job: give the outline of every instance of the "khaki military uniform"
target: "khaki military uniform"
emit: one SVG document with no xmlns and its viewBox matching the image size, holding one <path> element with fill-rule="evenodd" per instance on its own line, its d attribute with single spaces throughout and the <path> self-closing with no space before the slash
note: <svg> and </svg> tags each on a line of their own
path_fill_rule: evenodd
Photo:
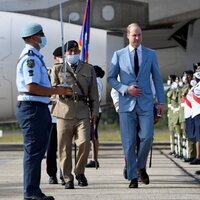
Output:
<svg viewBox="0 0 200 200">
<path fill-rule="evenodd" d="M 174 136 L 173 121 L 172 115 L 173 117 L 172 104 L 171 105 L 172 101 L 173 90 L 169 88 L 167 92 L 167 102 L 168 110 L 167 114 L 168 120 L 168 126 L 170 134 L 170 146 L 171 152 L 173 155 L 175 151 Z"/>
<path fill-rule="evenodd" d="M 99 110 L 99 101 L 97 85 L 95 72 L 92 66 L 86 63 L 79 61 L 78 65 L 76 69 L 75 74 L 71 67 L 67 64 L 66 77 L 67 84 L 71 85 L 73 90 L 73 95 L 65 97 L 60 97 L 53 111 L 53 115 L 58 118 L 57 119 L 58 145 L 58 152 L 61 170 L 65 181 L 70 181 L 74 179 L 72 172 L 72 142 L 74 136 L 75 142 L 78 148 L 77 153 L 76 165 L 74 168 L 74 174 L 84 174 L 85 168 L 87 161 L 90 149 L 90 116 L 98 116 Z M 52 83 L 53 87 L 64 83 L 64 70 L 62 65 L 53 67 L 51 75 Z M 72 72 L 80 84 L 83 90 L 81 90 L 76 81 L 73 77 Z"/>
<path fill-rule="evenodd" d="M 172 118 L 173 129 L 175 144 L 175 153 L 178 158 L 180 155 L 180 129 L 179 116 L 179 112 L 180 106 L 178 101 L 179 93 L 179 89 L 177 88 L 178 89 L 174 89 L 173 91 L 171 103 L 172 107 L 172 113 L 173 111 Z"/>
</svg>

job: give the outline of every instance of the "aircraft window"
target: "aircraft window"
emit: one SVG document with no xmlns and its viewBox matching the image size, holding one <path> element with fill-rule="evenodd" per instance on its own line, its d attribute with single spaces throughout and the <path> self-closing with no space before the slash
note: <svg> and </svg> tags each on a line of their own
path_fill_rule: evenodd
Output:
<svg viewBox="0 0 200 200">
<path fill-rule="evenodd" d="M 109 5 L 107 5 L 103 7 L 102 11 L 102 15 L 104 19 L 104 20 L 109 21 L 113 20 L 115 15 L 115 11 L 113 7 Z"/>
<path fill-rule="evenodd" d="M 78 21 L 80 18 L 80 14 L 76 12 L 72 12 L 71 14 L 70 12 L 69 18 L 69 22 L 72 21 Z"/>
</svg>

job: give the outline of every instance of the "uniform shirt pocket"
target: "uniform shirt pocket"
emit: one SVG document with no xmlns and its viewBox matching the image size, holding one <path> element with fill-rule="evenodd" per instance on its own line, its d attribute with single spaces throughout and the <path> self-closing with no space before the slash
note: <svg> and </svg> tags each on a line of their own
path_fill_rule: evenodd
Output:
<svg viewBox="0 0 200 200">
<path fill-rule="evenodd" d="M 79 80 L 82 86 L 83 83 L 83 86 L 90 86 L 88 85 L 92 84 L 92 74 L 84 72 L 80 72 L 78 76 L 78 80 Z"/>
</svg>

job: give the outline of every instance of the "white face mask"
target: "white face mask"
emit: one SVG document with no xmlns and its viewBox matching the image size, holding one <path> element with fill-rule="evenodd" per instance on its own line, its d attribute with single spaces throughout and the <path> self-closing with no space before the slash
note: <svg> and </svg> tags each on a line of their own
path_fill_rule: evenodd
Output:
<svg viewBox="0 0 200 200">
<path fill-rule="evenodd" d="M 178 83 L 179 87 L 183 87 L 183 82 L 181 81 Z"/>
<path fill-rule="evenodd" d="M 39 43 L 40 49 L 46 46 L 47 42 L 47 40 L 45 36 L 44 36 L 42 37 L 41 38 L 41 43 Z"/>
<path fill-rule="evenodd" d="M 70 64 L 74 64 L 78 62 L 80 58 L 80 54 L 76 54 L 72 55 L 67 55 L 67 60 Z"/>
<path fill-rule="evenodd" d="M 171 85 L 171 80 L 167 80 L 167 84 L 168 86 Z"/>
<path fill-rule="evenodd" d="M 177 89 L 178 85 L 176 82 L 173 82 L 171 85 L 171 89 Z"/>
<path fill-rule="evenodd" d="M 197 83 L 196 80 L 191 80 L 190 83 L 190 84 L 193 88 Z"/>
<path fill-rule="evenodd" d="M 183 83 L 187 83 L 187 79 L 186 76 L 183 76 L 182 79 Z"/>
<path fill-rule="evenodd" d="M 175 90 L 178 86 L 178 83 L 176 82 L 173 83 L 174 85 Z"/>
</svg>

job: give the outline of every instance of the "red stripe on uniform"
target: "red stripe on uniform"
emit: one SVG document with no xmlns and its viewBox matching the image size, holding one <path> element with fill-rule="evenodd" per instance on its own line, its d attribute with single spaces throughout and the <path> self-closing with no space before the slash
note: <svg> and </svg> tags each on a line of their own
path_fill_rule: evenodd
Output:
<svg viewBox="0 0 200 200">
<path fill-rule="evenodd" d="M 183 97 L 182 95 L 181 102 L 184 103 L 186 99 L 184 96 Z"/>
<path fill-rule="evenodd" d="M 193 98 L 199 105 L 200 103 L 200 98 L 198 97 L 193 93 Z"/>
<path fill-rule="evenodd" d="M 185 99 L 185 103 L 186 103 L 188 107 L 192 108 L 191 102 L 186 98 Z"/>
</svg>

